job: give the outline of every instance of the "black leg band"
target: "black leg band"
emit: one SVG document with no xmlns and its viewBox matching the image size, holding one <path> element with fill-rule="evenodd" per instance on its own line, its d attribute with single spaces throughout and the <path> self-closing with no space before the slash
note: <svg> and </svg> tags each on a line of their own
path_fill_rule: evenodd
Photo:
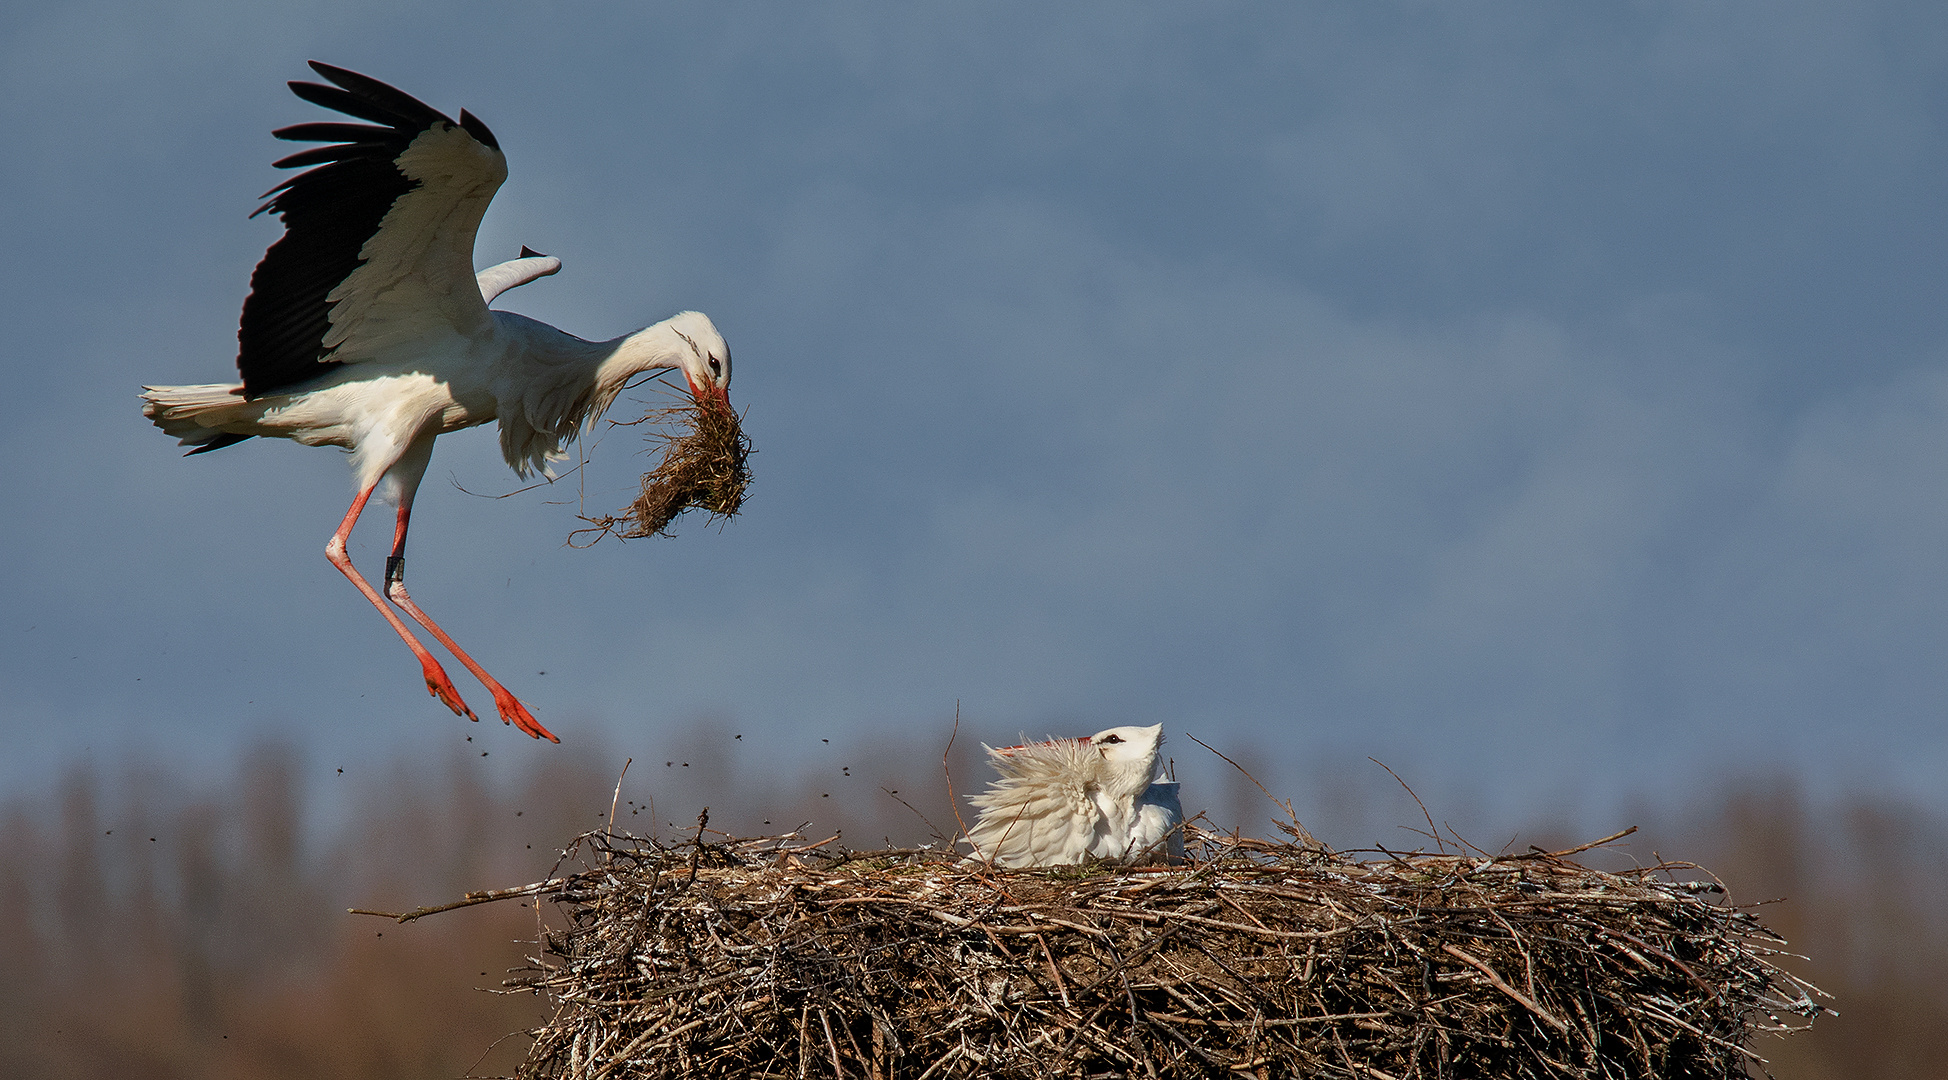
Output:
<svg viewBox="0 0 1948 1080">
<path fill-rule="evenodd" d="M 385 572 L 385 581 L 389 586 L 395 584 L 403 586 L 405 560 L 403 556 L 389 556 L 386 563 Z"/>
</svg>

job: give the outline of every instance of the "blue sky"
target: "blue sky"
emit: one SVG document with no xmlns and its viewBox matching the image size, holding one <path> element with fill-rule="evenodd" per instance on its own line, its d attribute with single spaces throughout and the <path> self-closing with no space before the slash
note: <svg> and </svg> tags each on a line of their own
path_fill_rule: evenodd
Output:
<svg viewBox="0 0 1948 1080">
<path fill-rule="evenodd" d="M 592 444 L 587 482 L 488 501 L 515 488 L 488 429 L 442 438 L 414 517 L 413 595 L 561 735 L 647 755 L 708 717 L 748 733 L 749 769 L 791 769 L 811 742 L 944 737 L 957 701 L 971 734 L 989 740 L 1153 721 L 1250 754 L 1289 793 L 1378 755 L 1439 797 L 1583 811 L 1756 769 L 1948 803 L 1948 11 L 1924 3 L 680 5 L 97 3 L 30 4 L 0 16 L 0 196 L 10 393 L 0 554 L 0 794 L 32 791 L 63 762 L 139 754 L 211 768 L 265 733 L 300 739 L 322 762 L 430 752 L 467 736 L 508 756 L 550 753 L 498 725 L 464 725 L 422 694 L 411 657 L 321 555 L 350 490 L 336 452 L 259 441 L 187 461 L 137 414 L 138 385 L 228 379 L 246 279 L 277 226 L 245 217 L 278 178 L 270 128 L 321 117 L 282 88 L 312 57 L 365 72 L 493 126 L 512 170 L 480 237 L 483 266 L 531 244 L 567 266 L 501 303 L 588 337 L 608 337 L 691 307 L 713 315 L 738 360 L 732 394 L 760 451 L 748 512 L 720 531 L 691 522 L 677 539 L 565 549 L 576 511 L 622 506 L 645 464 L 626 428 Z M 376 520 L 353 551 L 376 576 L 388 537 Z"/>
</svg>

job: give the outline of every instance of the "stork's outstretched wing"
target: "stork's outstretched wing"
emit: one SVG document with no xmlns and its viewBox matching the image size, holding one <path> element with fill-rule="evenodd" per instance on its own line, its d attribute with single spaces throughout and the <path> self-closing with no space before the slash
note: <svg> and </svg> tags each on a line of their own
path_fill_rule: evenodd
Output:
<svg viewBox="0 0 1948 1080">
<path fill-rule="evenodd" d="M 490 318 L 472 267 L 474 240 L 481 218 L 506 174 L 505 159 L 488 127 L 463 110 L 457 123 L 406 93 L 355 72 L 312 61 L 311 67 L 335 86 L 293 81 L 290 89 L 303 99 L 371 123 L 316 122 L 276 130 L 278 139 L 329 143 L 279 160 L 279 168 L 314 167 L 272 190 L 258 211 L 278 214 L 287 230 L 258 265 L 242 312 L 238 366 L 248 398 L 311 380 L 337 364 L 373 359 L 408 341 L 423 350 L 445 332 L 462 339 L 484 329 Z"/>
</svg>

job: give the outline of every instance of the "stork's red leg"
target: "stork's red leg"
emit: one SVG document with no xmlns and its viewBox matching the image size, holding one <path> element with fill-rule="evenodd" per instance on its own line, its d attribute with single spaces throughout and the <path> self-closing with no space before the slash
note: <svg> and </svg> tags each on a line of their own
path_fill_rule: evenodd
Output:
<svg viewBox="0 0 1948 1080">
<path fill-rule="evenodd" d="M 411 509 L 410 499 L 402 499 L 398 512 L 393 548 L 386 567 L 386 596 L 437 639 L 492 693 L 504 723 L 512 723 L 534 738 L 544 738 L 557 743 L 561 741 L 538 722 L 521 702 L 455 643 L 449 635 L 417 607 L 410 597 L 404 584 L 404 553 Z"/>
<path fill-rule="evenodd" d="M 357 571 L 347 553 L 347 539 L 375 488 L 367 487 L 359 493 L 326 548 L 327 557 L 379 611 L 421 662 L 428 690 L 456 713 L 477 721 L 477 717 L 464 702 L 439 663 L 391 609 L 380 595 Z"/>
</svg>

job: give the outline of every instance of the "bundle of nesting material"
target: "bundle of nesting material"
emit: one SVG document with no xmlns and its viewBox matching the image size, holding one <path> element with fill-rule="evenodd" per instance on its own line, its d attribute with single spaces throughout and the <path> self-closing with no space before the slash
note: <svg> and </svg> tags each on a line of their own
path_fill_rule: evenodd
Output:
<svg viewBox="0 0 1948 1080">
<path fill-rule="evenodd" d="M 676 405 L 648 410 L 643 419 L 630 424 L 650 424 L 650 440 L 662 444 L 663 457 L 657 467 L 642 476 L 641 491 L 633 503 L 616 514 L 585 519 L 594 527 L 576 534 L 596 533 L 594 539 L 611 534 L 627 540 L 663 534 L 678 515 L 693 507 L 705 510 L 713 520 L 735 516 L 740 510 L 751 476 L 746 459 L 755 451 L 741 429 L 741 419 L 726 402 L 710 399 L 685 399 Z"/>
<path fill-rule="evenodd" d="M 942 1078 L 949 1077 L 1743 1077 L 1763 1062 L 1750 1043 L 1758 1031 L 1796 1031 L 1821 1012 L 1816 989 L 1775 965 L 1781 940 L 1681 863 L 1611 874 L 1580 866 L 1566 852 L 1511 855 L 1413 853 L 1362 861 L 1295 843 L 1270 843 L 1193 830 L 1188 866 L 1145 870 L 1099 867 L 993 872 L 928 851 L 834 852 L 790 838 L 668 845 L 606 832 L 583 836 L 570 851 L 584 870 L 474 899 L 540 895 L 559 904 L 560 925 L 544 930 L 534 967 L 503 985 L 550 995 L 557 1011 L 534 1036 L 521 1078 L 754 1077 Z"/>
</svg>

